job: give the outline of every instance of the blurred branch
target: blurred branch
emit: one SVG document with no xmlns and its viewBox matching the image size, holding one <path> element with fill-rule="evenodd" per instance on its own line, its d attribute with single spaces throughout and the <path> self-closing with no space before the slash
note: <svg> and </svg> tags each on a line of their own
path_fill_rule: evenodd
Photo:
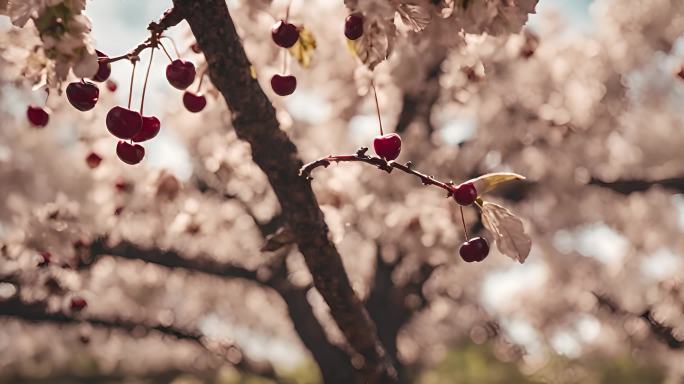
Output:
<svg viewBox="0 0 684 384">
<path fill-rule="evenodd" d="M 178 268 L 200 272 L 221 277 L 226 277 L 239 278 L 251 281 L 262 282 L 258 276 L 257 271 L 228 263 L 219 262 L 208 257 L 194 258 L 188 258 L 174 251 L 168 250 L 163 250 L 156 248 L 144 249 L 132 243 L 126 241 L 122 241 L 116 245 L 112 246 L 108 245 L 106 238 L 97 238 L 89 246 L 89 254 L 90 258 L 81 262 L 80 266 L 86 266 L 92 264 L 100 255 L 107 255 L 134 260 L 139 260 L 171 268 Z"/>
<path fill-rule="evenodd" d="M 7 316 L 31 322 L 45 322 L 66 325 L 87 323 L 95 327 L 120 330 L 130 333 L 142 331 L 155 332 L 172 337 L 178 340 L 190 341 L 211 352 L 220 355 L 244 373 L 256 375 L 279 381 L 272 366 L 268 363 L 256 362 L 248 358 L 238 346 L 232 343 L 221 343 L 220 350 L 226 353 L 217 352 L 217 348 L 211 348 L 207 339 L 200 333 L 175 327 L 171 325 L 154 324 L 139 322 L 123 319 L 96 317 L 62 311 L 49 311 L 47 304 L 43 302 L 25 302 L 20 299 L 20 295 L 16 294 L 13 298 L 0 302 L 0 316 Z"/>
<path fill-rule="evenodd" d="M 339 347 L 330 342 L 324 329 L 315 315 L 306 295 L 309 287 L 299 287 L 294 285 L 288 280 L 286 263 L 284 257 L 278 258 L 268 267 L 270 273 L 265 273 L 260 280 L 257 272 L 229 264 L 221 263 L 211 260 L 189 259 L 175 252 L 156 249 L 142 249 L 129 242 L 123 242 L 116 246 L 108 246 L 105 239 L 101 238 L 94 241 L 90 246 L 89 250 L 92 256 L 88 263 L 80 264 L 84 267 L 90 265 L 101 255 L 108 255 L 133 260 L 139 260 L 170 268 L 179 268 L 224 278 L 228 277 L 241 278 L 258 283 L 265 287 L 272 288 L 284 301 L 295 330 L 305 346 L 310 350 L 314 359 L 320 367 L 325 383 L 349 383 L 354 382 L 354 369 L 351 365 L 349 355 Z"/>
<path fill-rule="evenodd" d="M 426 75 L 424 83 L 419 92 L 405 92 L 403 96 L 402 108 L 398 120 L 395 130 L 398 133 L 402 133 L 409 127 L 411 123 L 417 120 L 423 121 L 428 130 L 428 133 L 432 133 L 434 128 L 431 122 L 431 117 L 432 109 L 439 98 L 441 88 L 439 83 L 439 79 L 442 72 L 441 67 L 445 57 L 441 55 L 434 65 L 430 67 Z"/>
<path fill-rule="evenodd" d="M 330 308 L 332 317 L 353 349 L 363 357 L 359 369 L 366 382 L 396 382 L 396 372 L 380 343 L 373 323 L 351 285 L 339 253 L 329 237 L 329 231 L 309 181 L 297 175 L 302 164 L 295 145 L 279 127 L 274 108 L 261 88 L 257 80 L 251 76 L 250 65 L 230 14 L 224 0 L 173 0 L 174 5 L 187 21 L 209 65 L 209 75 L 213 83 L 223 96 L 232 113 L 233 127 L 238 137 L 250 144 L 253 159 L 266 175 L 279 201 L 283 215 L 298 244 L 299 248 L 312 275 L 314 284 Z"/>
<path fill-rule="evenodd" d="M 368 148 L 362 147 L 353 155 L 330 155 L 307 164 L 302 167 L 299 172 L 301 176 L 308 179 L 312 179 L 310 175 L 315 168 L 322 167 L 329 167 L 333 162 L 337 163 L 342 162 L 359 162 L 372 165 L 385 172 L 391 173 L 393 169 L 397 169 L 408 174 L 418 177 L 423 185 L 432 185 L 438 187 L 447 191 L 447 197 L 451 196 L 454 184 L 451 182 L 442 182 L 436 179 L 432 176 L 427 175 L 417 171 L 412 168 L 412 163 L 401 164 L 394 161 L 387 161 L 377 156 L 367 156 Z"/>
<path fill-rule="evenodd" d="M 607 182 L 593 177 L 588 184 L 594 185 L 610 189 L 616 192 L 627 195 L 632 193 L 645 191 L 655 186 L 660 186 L 664 188 L 671 189 L 684 194 L 684 177 L 676 177 L 672 178 L 668 178 L 653 180 L 626 179 Z"/>
<path fill-rule="evenodd" d="M 612 299 L 606 295 L 592 292 L 601 307 L 608 309 L 611 313 L 623 316 L 638 317 L 646 321 L 652 334 L 660 341 L 666 344 L 671 349 L 680 349 L 684 348 L 684 340 L 680 340 L 674 335 L 673 328 L 658 321 L 654 318 L 650 309 L 646 310 L 642 313 L 637 315 L 623 309 Z"/>
<path fill-rule="evenodd" d="M 403 252 L 399 252 L 396 260 L 388 262 L 383 259 L 381 246 L 376 243 L 376 263 L 374 276 L 371 285 L 370 293 L 365 303 L 369 313 L 376 323 L 382 325 L 379 329 L 379 335 L 384 345 L 395 362 L 399 366 L 397 351 L 397 337 L 399 332 L 409 321 L 414 314 L 426 307 L 428 302 L 423 293 L 423 287 L 437 267 L 423 262 L 408 278 L 403 284 L 397 284 L 392 276 L 404 257 Z"/>
</svg>

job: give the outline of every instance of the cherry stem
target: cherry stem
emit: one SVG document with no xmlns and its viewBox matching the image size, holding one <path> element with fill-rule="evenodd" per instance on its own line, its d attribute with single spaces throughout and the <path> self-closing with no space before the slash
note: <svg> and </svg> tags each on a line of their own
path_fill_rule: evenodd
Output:
<svg viewBox="0 0 684 384">
<path fill-rule="evenodd" d="M 286 8 L 285 21 L 287 22 L 289 18 L 292 1 L 290 1 L 287 6 Z"/>
<path fill-rule="evenodd" d="M 149 75 L 153 60 L 154 53 L 155 49 L 153 48 L 152 48 L 148 65 L 145 76 L 142 93 L 141 99 L 140 112 L 141 116 L 143 115 L 144 103 L 147 85 Z"/>
<path fill-rule="evenodd" d="M 283 50 L 283 53 L 282 70 L 284 76 L 287 72 L 287 54 L 286 50 Z"/>
<path fill-rule="evenodd" d="M 160 39 L 164 38 L 170 41 L 177 57 L 179 58 L 181 57 L 180 52 L 175 42 L 171 37 L 164 35 L 163 34 L 160 38 Z"/>
<path fill-rule="evenodd" d="M 196 93 L 199 94 L 200 92 L 203 81 L 203 80 L 208 69 L 208 67 L 206 67 L 200 74 L 200 78 L 197 89 Z"/>
<path fill-rule="evenodd" d="M 47 106 L 47 104 L 49 97 L 50 93 L 50 89 L 46 87 L 45 90 L 46 95 L 44 101 L 44 106 Z"/>
<path fill-rule="evenodd" d="M 307 164 L 301 168 L 299 174 L 304 177 L 311 179 L 310 174 L 315 168 L 322 167 L 327 167 L 333 163 L 342 162 L 360 162 L 372 165 L 379 169 L 388 173 L 391 173 L 393 169 L 397 169 L 405 173 L 418 177 L 423 185 L 432 185 L 447 191 L 447 198 L 453 195 L 453 182 L 443 182 L 436 179 L 432 176 L 427 175 L 413 169 L 413 164 L 410 162 L 403 164 L 392 161 L 387 161 L 377 156 L 371 156 L 367 155 L 368 148 L 362 147 L 353 155 L 330 155 Z"/>
<path fill-rule="evenodd" d="M 136 66 L 137 61 L 132 61 L 133 66 L 132 71 L 129 89 L 129 92 L 128 103 L 127 107 L 130 111 L 131 103 L 133 88 L 134 78 Z"/>
<path fill-rule="evenodd" d="M 379 124 L 380 132 L 380 136 L 384 135 L 382 123 L 380 110 L 377 92 L 373 79 L 371 79 L 371 86 L 373 90 L 375 103 L 377 114 Z"/>
<path fill-rule="evenodd" d="M 159 43 L 159 47 L 160 45 L 162 49 L 169 60 L 171 62 L 173 62 L 173 60 L 164 46 L 160 41 Z"/>
<path fill-rule="evenodd" d="M 460 210 L 461 217 L 464 231 L 465 236 L 465 240 L 468 241 L 469 237 L 468 235 L 467 228 L 464 216 L 463 207 L 464 206 L 459 206 Z"/>
</svg>

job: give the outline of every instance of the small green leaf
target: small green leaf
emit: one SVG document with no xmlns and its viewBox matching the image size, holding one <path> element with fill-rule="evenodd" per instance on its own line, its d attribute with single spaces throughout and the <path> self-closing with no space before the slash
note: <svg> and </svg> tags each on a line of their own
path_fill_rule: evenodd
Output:
<svg viewBox="0 0 684 384">
<path fill-rule="evenodd" d="M 310 30 L 303 26 L 299 27 L 299 38 L 295 44 L 287 50 L 297 60 L 302 67 L 308 68 L 311 64 L 316 47 L 316 40 Z"/>
<path fill-rule="evenodd" d="M 473 183 L 476 189 L 479 197 L 486 193 L 494 189 L 501 184 L 506 183 L 512 181 L 523 180 L 527 179 L 523 176 L 515 173 L 509 173 L 503 172 L 499 173 L 489 173 L 467 181 Z"/>
</svg>

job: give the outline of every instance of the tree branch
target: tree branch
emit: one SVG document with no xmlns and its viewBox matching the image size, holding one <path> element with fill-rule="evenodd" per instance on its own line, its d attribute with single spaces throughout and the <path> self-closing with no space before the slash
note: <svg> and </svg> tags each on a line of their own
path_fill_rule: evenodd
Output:
<svg viewBox="0 0 684 384">
<path fill-rule="evenodd" d="M 233 126 L 238 137 L 250 144 L 254 161 L 265 173 L 277 196 L 284 216 L 297 241 L 300 250 L 313 277 L 314 284 L 330 308 L 332 316 L 350 344 L 364 359 L 359 371 L 364 374 L 366 382 L 396 382 L 396 373 L 378 339 L 374 325 L 352 288 L 338 252 L 328 236 L 328 229 L 309 182 L 297 174 L 302 164 L 294 144 L 280 128 L 273 107 L 255 79 L 251 77 L 249 63 L 225 2 L 221 0 L 174 0 L 174 4 L 187 20 L 197 41 L 207 60 L 210 78 L 224 97 L 232 112 Z"/>
<path fill-rule="evenodd" d="M 49 311 L 46 304 L 42 302 L 34 302 L 30 303 L 21 301 L 18 294 L 13 297 L 4 301 L 0 301 L 0 316 L 7 316 L 31 322 L 45 322 L 63 325 L 74 325 L 84 323 L 101 328 L 122 330 L 130 333 L 142 329 L 148 332 L 155 332 L 172 337 L 178 340 L 183 340 L 193 342 L 204 349 L 213 353 L 218 351 L 209 348 L 205 337 L 200 333 L 168 325 L 135 322 L 130 320 L 113 318 L 89 317 L 75 315 L 62 311 Z M 280 381 L 271 365 L 267 363 L 256 362 L 246 357 L 243 351 L 236 345 L 231 343 L 230 345 L 222 345 L 222 350 L 231 350 L 232 354 L 221 356 L 230 362 L 243 373 L 256 375 Z"/>
<path fill-rule="evenodd" d="M 640 192 L 645 191 L 655 186 L 659 186 L 677 191 L 684 194 L 684 177 L 674 177 L 670 178 L 651 180 L 625 179 L 608 182 L 596 178 L 592 178 L 589 183 L 590 185 L 594 185 L 610 189 L 616 192 L 623 194 L 628 195 L 634 192 Z"/>
<path fill-rule="evenodd" d="M 613 299 L 603 294 L 592 292 L 601 307 L 608 309 L 611 313 L 624 316 L 638 317 L 646 321 L 652 334 L 661 342 L 665 343 L 670 349 L 684 349 L 684 340 L 680 340 L 674 335 L 673 328 L 658 321 L 654 318 L 650 309 L 646 310 L 642 313 L 638 315 L 622 309 Z"/>
<path fill-rule="evenodd" d="M 142 249 L 132 243 L 124 242 L 116 246 L 108 246 L 105 239 L 101 238 L 94 241 L 89 248 L 90 256 L 87 262 L 79 263 L 82 268 L 93 264 L 102 254 L 131 260 L 135 259 L 170 268 L 178 268 L 224 278 L 240 278 L 260 284 L 264 287 L 273 289 L 283 300 L 286 304 L 289 316 L 298 335 L 317 363 L 320 369 L 325 383 L 342 384 L 348 384 L 354 382 L 354 369 L 351 365 L 349 355 L 342 349 L 330 342 L 324 329 L 316 317 L 306 295 L 308 288 L 294 286 L 289 281 L 284 260 L 271 266 L 271 273 L 264 274 L 264 278 L 260 279 L 256 271 L 249 270 L 244 268 L 209 260 L 187 258 L 173 251 L 164 251 L 157 249 Z"/>
<path fill-rule="evenodd" d="M 101 62 L 110 63 L 126 59 L 132 61 L 138 60 L 141 52 L 148 48 L 155 48 L 159 45 L 159 41 L 163 34 L 167 29 L 176 25 L 183 20 L 182 15 L 175 8 L 171 8 L 164 13 L 158 22 L 152 22 L 148 25 L 148 29 L 150 32 L 150 37 L 141 43 L 129 52 L 125 54 L 101 60 Z"/>
<path fill-rule="evenodd" d="M 447 191 L 447 197 L 452 196 L 454 185 L 452 182 L 443 182 L 436 179 L 432 176 L 427 175 L 417 171 L 412 168 L 412 163 L 401 164 L 394 161 L 387 161 L 379 157 L 366 155 L 368 148 L 362 147 L 357 151 L 355 155 L 330 155 L 320 159 L 316 160 L 305 165 L 300 170 L 300 176 L 308 179 L 312 179 L 310 175 L 315 168 L 321 167 L 327 167 L 333 163 L 344 162 L 360 162 L 372 165 L 385 172 L 391 173 L 393 169 L 397 169 L 408 174 L 418 177 L 423 185 L 432 185 L 438 187 Z"/>
<path fill-rule="evenodd" d="M 256 282 L 264 282 L 259 279 L 257 271 L 227 263 L 218 262 L 208 257 L 194 258 L 187 258 L 174 251 L 168 250 L 161 250 L 156 248 L 148 249 L 143 249 L 136 245 L 127 241 L 123 241 L 114 246 L 109 246 L 106 239 L 102 238 L 98 238 L 89 245 L 89 252 L 90 258 L 87 260 L 80 260 L 79 266 L 83 267 L 92 264 L 100 255 L 109 255 L 132 260 L 139 260 L 171 268 L 178 268 L 196 271 L 220 277 L 227 277 L 238 278 Z"/>
</svg>

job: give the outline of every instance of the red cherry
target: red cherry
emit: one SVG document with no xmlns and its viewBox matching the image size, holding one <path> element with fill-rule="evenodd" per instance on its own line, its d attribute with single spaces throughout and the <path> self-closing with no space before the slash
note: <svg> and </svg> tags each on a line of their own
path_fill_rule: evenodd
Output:
<svg viewBox="0 0 684 384">
<path fill-rule="evenodd" d="M 109 131 L 115 136 L 122 139 L 129 139 L 136 135 L 140 130 L 142 126 L 142 116 L 138 112 L 118 106 L 116 106 L 109 111 L 106 117 L 106 125 Z"/>
<path fill-rule="evenodd" d="M 102 160 L 101 156 L 94 152 L 90 152 L 86 159 L 85 159 L 87 164 L 89 168 L 93 169 L 97 168 L 100 164 Z"/>
<path fill-rule="evenodd" d="M 39 254 L 41 258 L 41 260 L 38 265 L 42 267 L 47 265 L 50 264 L 52 258 L 52 254 L 51 253 L 46 251 L 41 251 L 43 252 L 39 252 Z"/>
<path fill-rule="evenodd" d="M 97 86 L 90 82 L 83 81 L 81 82 L 72 82 L 67 86 L 66 91 L 67 98 L 72 105 L 77 109 L 81 111 L 87 111 L 93 109 L 99 97 L 99 90 Z"/>
<path fill-rule="evenodd" d="M 191 92 L 186 91 L 183 96 L 183 103 L 186 109 L 191 112 L 196 113 L 201 111 L 205 108 L 207 101 L 205 97 L 201 94 L 195 94 Z"/>
<path fill-rule="evenodd" d="M 87 307 L 87 302 L 83 297 L 79 296 L 75 296 L 71 298 L 70 303 L 70 309 L 73 311 L 80 311 Z"/>
<path fill-rule="evenodd" d="M 118 177 L 115 181 L 114 185 L 115 189 L 119 192 L 128 192 L 132 190 L 133 187 L 134 186 L 122 177 Z"/>
<path fill-rule="evenodd" d="M 481 237 L 475 237 L 462 244 L 459 250 L 459 253 L 464 261 L 469 262 L 480 262 L 484 260 L 487 256 L 489 252 L 489 246 L 487 240 Z"/>
<path fill-rule="evenodd" d="M 375 137 L 373 144 L 374 148 L 377 155 L 389 161 L 394 160 L 399 156 L 401 149 L 401 139 L 399 135 L 395 133 L 391 133 Z"/>
<path fill-rule="evenodd" d="M 96 55 L 97 53 L 99 65 L 98 70 L 94 77 L 91 79 L 98 82 L 102 82 L 106 80 L 110 77 L 111 73 L 111 63 L 107 62 L 102 62 L 110 57 L 96 49 Z"/>
<path fill-rule="evenodd" d="M 107 89 L 111 92 L 115 92 L 116 91 L 118 87 L 116 82 L 110 79 L 111 80 L 107 80 L 106 85 Z"/>
<path fill-rule="evenodd" d="M 47 109 L 34 105 L 30 105 L 27 109 L 27 117 L 31 124 L 37 127 L 42 127 L 46 126 L 49 120 L 49 113 Z"/>
<path fill-rule="evenodd" d="M 344 33 L 346 37 L 350 40 L 356 40 L 362 36 L 363 32 L 363 16 L 358 13 L 354 13 L 347 16 L 345 20 Z"/>
<path fill-rule="evenodd" d="M 191 62 L 180 59 L 176 59 L 166 67 L 166 75 L 167 79 L 172 86 L 178 89 L 183 90 L 193 83 L 196 75 L 195 65 Z"/>
<path fill-rule="evenodd" d="M 125 141 L 119 141 L 116 148 L 116 152 L 118 157 L 124 162 L 128 164 L 133 165 L 137 164 L 143 159 L 145 152 L 144 148 L 138 144 L 131 144 Z"/>
<path fill-rule="evenodd" d="M 154 138 L 159 133 L 160 129 L 160 121 L 156 117 L 152 116 L 142 116 L 142 126 L 140 130 L 132 139 L 135 142 L 142 142 Z"/>
<path fill-rule="evenodd" d="M 292 75 L 281 75 L 277 74 L 272 77 L 271 82 L 271 86 L 275 93 L 281 96 L 286 96 L 291 94 L 295 91 L 297 84 L 296 77 Z"/>
<path fill-rule="evenodd" d="M 271 32 L 273 40 L 278 46 L 285 48 L 290 48 L 296 43 L 299 38 L 299 31 L 295 25 L 283 20 L 279 20 L 276 24 L 273 25 Z"/>
<path fill-rule="evenodd" d="M 454 198 L 459 205 L 466 206 L 472 204 L 476 200 L 477 196 L 477 191 L 473 183 L 467 182 L 454 187 L 453 186 L 452 193 Z"/>
</svg>

